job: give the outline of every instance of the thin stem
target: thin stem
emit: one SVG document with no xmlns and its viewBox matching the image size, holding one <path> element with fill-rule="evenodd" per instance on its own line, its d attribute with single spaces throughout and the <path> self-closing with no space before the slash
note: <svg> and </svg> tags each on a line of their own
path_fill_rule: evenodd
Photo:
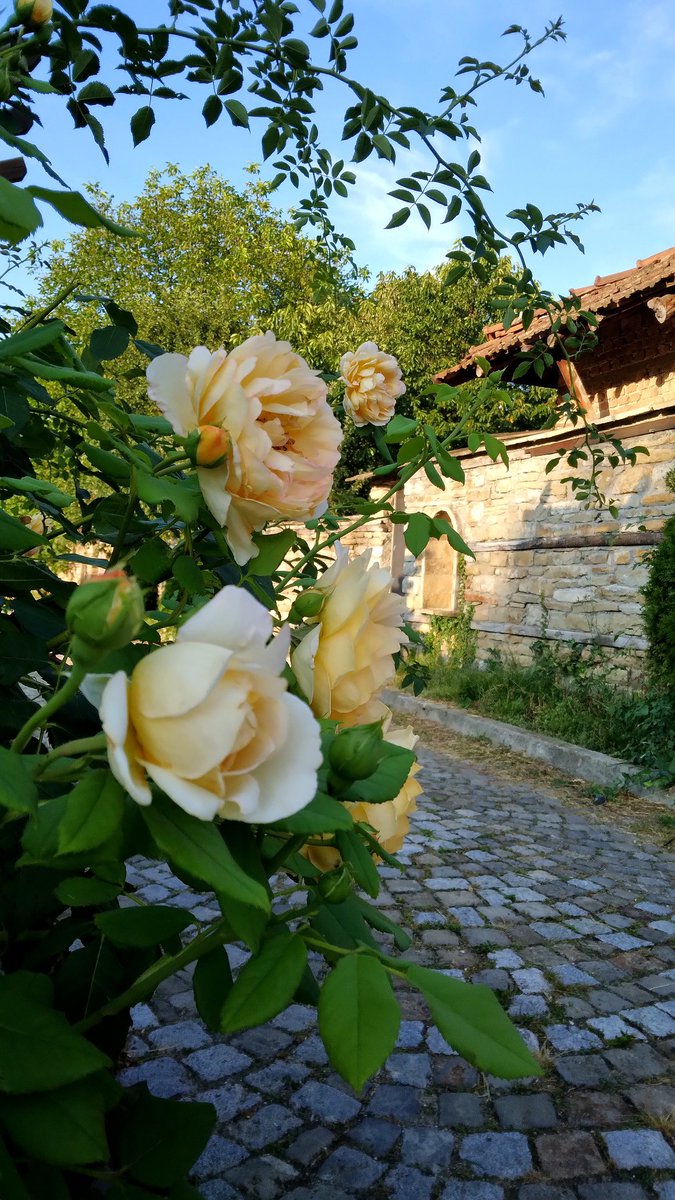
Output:
<svg viewBox="0 0 675 1200">
<path fill-rule="evenodd" d="M 75 695 L 82 681 L 87 673 L 86 669 L 76 663 L 62 687 L 55 692 L 46 702 L 35 711 L 16 736 L 11 746 L 12 751 L 19 753 L 23 750 L 34 731 L 45 725 L 50 717 Z"/>
<path fill-rule="evenodd" d="M 107 742 L 106 735 L 102 733 L 88 737 L 69 741 L 56 748 L 43 757 L 36 766 L 35 773 L 39 777 L 44 771 L 53 761 L 65 757 L 71 757 L 78 754 L 105 750 Z"/>
<path fill-rule="evenodd" d="M 28 318 L 20 327 L 18 332 L 22 332 L 40 324 L 74 292 L 77 286 L 76 282 L 62 288 L 51 303 Z"/>
<path fill-rule="evenodd" d="M 109 562 L 109 567 L 112 567 L 118 560 L 123 552 L 125 539 L 131 523 L 136 502 L 137 496 L 135 477 L 135 470 L 132 466 L 128 500 L 125 512 Z"/>
<path fill-rule="evenodd" d="M 192 940 L 177 954 L 164 957 L 136 979 L 132 985 L 119 995 L 79 1022 L 73 1027 L 79 1032 L 85 1032 L 106 1017 L 114 1015 L 123 1009 L 131 1007 L 150 996 L 161 982 L 218 946 L 222 945 L 231 932 L 229 925 L 225 918 L 221 918 Z"/>
</svg>

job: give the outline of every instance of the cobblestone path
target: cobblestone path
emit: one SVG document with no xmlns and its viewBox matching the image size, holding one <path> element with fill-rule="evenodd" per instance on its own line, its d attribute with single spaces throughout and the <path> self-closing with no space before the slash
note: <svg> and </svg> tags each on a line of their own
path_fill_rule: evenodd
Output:
<svg viewBox="0 0 675 1200">
<path fill-rule="evenodd" d="M 359 1098 L 332 1072 L 317 1034 L 313 1010 L 297 1004 L 265 1027 L 229 1038 L 211 1036 L 196 1017 L 188 974 L 163 984 L 151 1006 L 137 1006 L 124 1081 L 145 1080 L 156 1095 L 210 1100 L 218 1111 L 218 1128 L 195 1170 L 205 1200 L 352 1200 L 675 1200 L 675 1077 L 674 857 L 564 807 L 558 800 L 427 751 L 422 755 L 426 793 L 402 856 L 407 871 L 384 868 L 380 907 L 416 933 L 408 958 L 494 987 L 548 1070 L 541 1079 L 508 1083 L 480 1075 L 452 1051 L 432 1027 L 419 995 L 401 991 L 404 1016 L 397 1051 Z M 198 918 L 211 917 L 207 899 L 185 893 L 164 867 L 140 868 L 135 879 L 146 899 L 193 906 Z"/>
</svg>

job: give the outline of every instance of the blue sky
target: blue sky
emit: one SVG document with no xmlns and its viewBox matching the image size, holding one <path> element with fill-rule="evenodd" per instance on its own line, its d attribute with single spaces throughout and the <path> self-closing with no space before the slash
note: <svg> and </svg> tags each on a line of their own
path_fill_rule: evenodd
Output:
<svg viewBox="0 0 675 1200">
<path fill-rule="evenodd" d="M 595 200 L 603 209 L 577 229 L 586 245 L 585 257 L 570 247 L 534 259 L 534 272 L 544 284 L 559 292 L 629 266 L 675 242 L 675 5 L 672 0 L 475 0 L 352 0 L 360 46 L 351 59 L 352 74 L 397 102 L 434 107 L 442 85 L 452 83 L 457 60 L 466 53 L 503 62 L 517 39 L 499 37 L 506 25 L 520 23 L 537 33 L 548 19 L 563 15 L 569 40 L 540 49 L 532 64 L 545 89 L 545 100 L 528 89 L 497 81 L 482 92 L 475 122 L 482 135 L 483 170 L 494 186 L 493 211 L 498 217 L 530 200 L 545 212 L 572 209 L 577 201 Z M 206 131 L 199 110 L 207 91 L 200 88 L 196 102 L 163 102 L 151 140 L 133 151 L 127 120 L 137 104 L 126 100 L 102 111 L 112 163 L 107 167 L 86 131 L 74 131 L 62 105 L 48 97 L 42 109 L 44 128 L 39 140 L 72 187 L 96 180 L 119 200 L 135 196 L 150 168 L 171 160 L 187 171 L 207 162 L 237 185 L 244 181 L 246 165 L 260 161 L 259 131 L 234 130 L 225 119 Z M 373 157 L 359 167 L 356 196 L 334 205 L 335 222 L 356 241 L 358 261 L 375 273 L 412 264 L 423 270 L 441 261 L 463 225 L 433 226 L 430 232 L 414 219 L 396 231 L 383 230 L 396 203 L 386 195 L 395 175 Z M 341 93 L 326 95 L 322 115 L 323 138 L 337 157 L 340 152 Z M 167 7 L 161 0 L 144 0 L 144 23 L 162 19 Z M 416 155 L 405 155 L 395 173 L 401 175 L 424 164 Z M 50 237 L 64 233 L 66 224 L 50 216 L 44 230 Z M 278 193 L 280 205 L 293 204 L 294 192 Z M 136 15 L 140 6 L 128 0 L 119 6 Z M 31 166 L 30 181 L 50 182 Z"/>
</svg>

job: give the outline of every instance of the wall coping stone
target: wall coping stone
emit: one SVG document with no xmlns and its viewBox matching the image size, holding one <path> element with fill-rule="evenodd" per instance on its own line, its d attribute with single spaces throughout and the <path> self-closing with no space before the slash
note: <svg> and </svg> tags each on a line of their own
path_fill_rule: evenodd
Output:
<svg viewBox="0 0 675 1200">
<path fill-rule="evenodd" d="M 485 737 L 490 741 L 533 759 L 542 761 L 570 776 L 603 787 L 619 787 L 639 797 L 661 805 L 672 807 L 675 803 L 675 792 L 646 788 L 634 781 L 640 769 L 633 764 L 571 743 L 513 725 L 477 715 L 440 702 L 423 699 L 392 689 L 385 689 L 381 695 L 385 703 L 395 711 L 424 717 L 465 736 L 476 738 Z"/>
</svg>

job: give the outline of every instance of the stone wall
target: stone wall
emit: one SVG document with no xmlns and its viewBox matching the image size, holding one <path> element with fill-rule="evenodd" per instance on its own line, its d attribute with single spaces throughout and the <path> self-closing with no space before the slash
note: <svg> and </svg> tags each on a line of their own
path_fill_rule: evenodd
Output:
<svg viewBox="0 0 675 1200">
<path fill-rule="evenodd" d="M 627 448 L 643 445 L 649 450 L 649 457 L 640 456 L 637 464 L 607 472 L 601 483 L 620 509 L 618 521 L 605 511 L 585 510 L 562 481 L 568 472 L 563 464 L 547 475 L 553 445 L 560 442 L 561 430 L 508 437 L 509 469 L 483 454 L 460 454 L 466 477 L 465 486 L 447 481 L 445 493 L 434 488 L 423 475 L 415 477 L 406 487 L 405 509 L 447 515 L 477 556 L 466 561 L 465 600 L 475 606 L 473 625 L 478 633 L 478 658 L 483 661 L 492 647 L 510 651 L 520 661 L 529 659 L 533 639 L 543 636 L 554 641 L 582 641 L 621 650 L 627 665 L 637 666 L 646 646 L 641 619 L 640 589 L 647 577 L 646 559 L 666 518 L 675 513 L 675 496 L 665 487 L 665 475 L 675 462 L 673 429 L 631 433 L 632 424 L 611 423 Z M 381 560 L 391 566 L 396 582 L 407 598 L 412 623 L 427 629 L 433 614 L 452 614 L 456 603 L 457 557 L 445 541 L 432 543 L 417 562 L 404 548 L 402 527 L 380 524 L 369 535 L 382 538 Z"/>
</svg>

